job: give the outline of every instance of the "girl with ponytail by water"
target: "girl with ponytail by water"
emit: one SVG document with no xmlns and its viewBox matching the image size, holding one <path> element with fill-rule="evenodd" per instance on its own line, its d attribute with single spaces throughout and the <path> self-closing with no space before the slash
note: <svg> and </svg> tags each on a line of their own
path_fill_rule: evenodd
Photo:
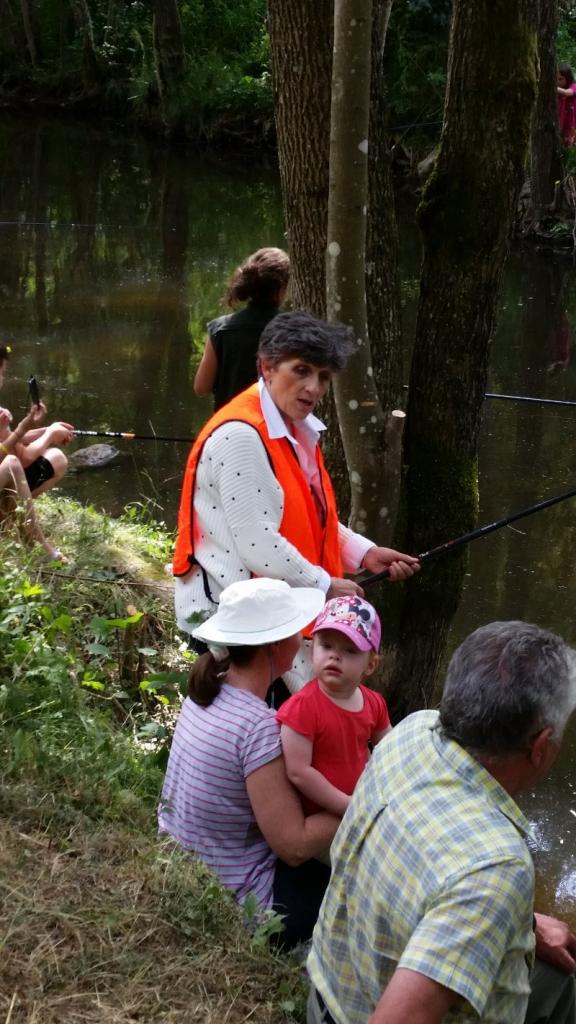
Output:
<svg viewBox="0 0 576 1024">
<path fill-rule="evenodd" d="M 257 380 L 257 353 L 260 336 L 267 323 L 278 313 L 287 293 L 290 271 L 290 262 L 287 253 L 276 247 L 265 247 L 252 254 L 233 272 L 221 302 L 235 311 L 212 320 L 207 326 L 208 335 L 203 354 L 194 379 L 194 391 L 200 398 L 213 393 L 215 411 Z M 241 310 L 235 308 L 241 303 L 247 303 Z"/>
<path fill-rule="evenodd" d="M 304 817 L 299 798 L 287 778 L 275 713 L 264 702 L 270 683 L 290 667 L 301 640 L 300 630 L 313 621 L 324 604 L 324 592 L 315 588 L 291 588 L 285 581 L 256 578 L 232 584 L 221 593 L 218 611 L 192 633 L 208 647 L 208 652 L 200 656 L 191 670 L 188 693 L 175 729 L 159 811 L 159 830 L 171 834 L 182 847 L 199 855 L 241 903 L 252 893 L 262 909 L 273 909 L 283 916 L 285 928 L 279 942 L 288 949 L 311 936 L 330 871 L 313 858 L 331 843 L 340 819 L 324 812 Z"/>
</svg>

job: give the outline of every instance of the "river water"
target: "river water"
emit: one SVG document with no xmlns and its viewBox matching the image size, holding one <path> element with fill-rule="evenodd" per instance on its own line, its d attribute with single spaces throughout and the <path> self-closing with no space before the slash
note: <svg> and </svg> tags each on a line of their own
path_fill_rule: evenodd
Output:
<svg viewBox="0 0 576 1024">
<path fill-rule="evenodd" d="M 0 340 L 14 348 L 2 401 L 17 415 L 26 405 L 28 375 L 35 373 L 52 417 L 70 421 L 78 428 L 186 437 L 193 435 L 208 415 L 210 404 L 193 396 L 192 380 L 207 321 L 220 312 L 219 297 L 228 274 L 248 253 L 263 245 L 285 245 L 277 176 L 260 158 L 197 158 L 126 137 L 104 126 L 96 128 L 51 120 L 4 118 L 0 119 Z M 576 502 L 572 500 L 473 544 L 466 590 L 451 632 L 452 647 L 476 626 L 495 619 L 522 618 L 554 630 L 576 644 L 574 554 Z M 576 400 L 576 361 L 572 357 L 576 301 L 576 271 L 572 258 L 530 250 L 517 251 L 509 258 L 493 350 L 489 386 L 491 392 Z M 574 486 L 576 410 L 490 400 L 485 405 L 480 454 L 481 524 Z M 103 470 L 67 476 L 61 491 L 115 514 L 129 502 L 140 504 L 173 528 L 187 444 L 119 441 L 120 460 Z M 576 922 L 576 725 L 573 721 L 552 777 L 521 801 L 535 827 L 539 881 L 543 901 Z M 420 242 L 408 216 L 403 229 L 402 273 L 407 338 L 414 325 Z"/>
</svg>

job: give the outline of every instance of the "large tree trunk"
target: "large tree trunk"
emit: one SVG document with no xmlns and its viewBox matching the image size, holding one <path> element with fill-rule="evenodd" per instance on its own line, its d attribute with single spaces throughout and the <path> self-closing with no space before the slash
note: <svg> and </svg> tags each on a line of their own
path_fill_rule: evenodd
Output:
<svg viewBox="0 0 576 1024">
<path fill-rule="evenodd" d="M 384 544 L 391 542 L 394 528 L 400 483 L 402 416 L 391 415 L 403 401 L 403 384 L 402 333 L 400 303 L 399 244 L 389 136 L 386 131 L 387 113 L 384 68 L 384 46 L 393 0 L 373 0 L 373 13 L 369 142 L 369 194 L 366 251 L 366 291 L 369 334 L 374 378 L 384 417 L 385 428 L 381 441 L 380 470 L 380 502 L 378 532 L 375 539 Z"/>
<path fill-rule="evenodd" d="M 375 386 L 367 327 L 365 277 L 366 223 L 368 192 L 368 145 L 372 11 L 372 0 L 336 0 L 335 11 L 332 89 L 327 261 L 327 309 L 329 318 L 349 324 L 354 331 L 355 349 L 346 370 L 334 379 L 334 395 L 350 479 L 351 501 L 350 523 L 354 529 L 373 535 L 379 524 L 380 492 L 379 479 L 383 417 Z"/>
<path fill-rule="evenodd" d="M 540 0 L 538 43 L 540 78 L 532 124 L 530 173 L 531 177 L 531 222 L 537 224 L 554 201 L 555 182 L 562 177 L 561 149 L 558 126 L 556 47 L 556 36 L 558 28 L 558 0 Z"/>
<path fill-rule="evenodd" d="M 537 79 L 536 5 L 529 0 L 455 0 L 444 123 L 438 160 L 423 197 L 419 217 L 424 243 L 424 260 L 404 445 L 404 478 L 400 543 L 405 551 L 421 552 L 473 528 L 477 512 L 477 441 L 498 290 L 529 137 L 529 126 Z M 397 654 L 389 691 L 391 709 L 395 719 L 431 701 L 449 625 L 461 595 L 465 556 L 457 553 L 425 567 L 405 588 L 391 588 L 390 600 L 396 602 Z M 496 25 L 499 45 L 493 44 Z"/>
<path fill-rule="evenodd" d="M 325 263 L 327 231 L 328 184 L 333 18 L 333 0 L 292 0 L 268 0 L 269 24 L 281 184 L 291 263 L 291 297 L 294 306 L 304 308 L 323 318 L 326 310 Z"/>
<path fill-rule="evenodd" d="M 384 48 L 392 0 L 373 0 L 368 180 L 369 192 L 366 249 L 366 289 L 369 331 L 373 360 L 374 375 L 384 411 L 390 411 L 398 405 L 402 397 L 403 380 L 398 252 L 399 246 L 389 140 L 386 130 L 387 114 L 384 68 Z"/>
</svg>

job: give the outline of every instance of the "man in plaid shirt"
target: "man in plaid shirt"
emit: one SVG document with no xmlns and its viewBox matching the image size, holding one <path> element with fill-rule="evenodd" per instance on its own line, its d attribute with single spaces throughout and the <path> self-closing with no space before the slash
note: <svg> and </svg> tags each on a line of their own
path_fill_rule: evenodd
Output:
<svg viewBox="0 0 576 1024">
<path fill-rule="evenodd" d="M 315 931 L 308 966 L 312 983 L 308 1007 L 308 1024 L 524 1024 L 575 1024 L 574 972 L 576 968 L 576 939 L 562 922 L 534 913 L 534 869 L 526 841 L 529 825 L 513 798 L 547 773 L 557 756 L 565 726 L 576 704 L 576 656 L 559 637 L 522 622 L 503 622 L 477 629 L 456 651 L 450 663 L 440 711 L 421 711 L 404 720 L 377 748 L 355 792 L 332 847 L 332 877 Z"/>
</svg>

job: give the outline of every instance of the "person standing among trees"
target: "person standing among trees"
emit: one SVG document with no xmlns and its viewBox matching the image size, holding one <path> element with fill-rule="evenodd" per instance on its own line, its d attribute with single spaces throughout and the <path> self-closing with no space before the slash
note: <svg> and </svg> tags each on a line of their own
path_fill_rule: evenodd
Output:
<svg viewBox="0 0 576 1024">
<path fill-rule="evenodd" d="M 571 147 L 575 144 L 576 128 L 576 85 L 572 68 L 569 64 L 564 63 L 559 65 L 557 90 L 558 96 L 558 105 L 559 127 L 562 144 L 566 147 Z"/>
<path fill-rule="evenodd" d="M 194 392 L 201 398 L 213 392 L 215 412 L 257 379 L 256 359 L 260 336 L 265 326 L 278 312 L 285 299 L 289 282 L 290 264 L 288 255 L 282 249 L 267 247 L 254 252 L 235 270 L 228 284 L 223 301 L 232 308 L 243 301 L 247 303 L 243 309 L 214 319 L 207 324 L 208 336 L 203 354 L 194 379 Z"/>
</svg>

